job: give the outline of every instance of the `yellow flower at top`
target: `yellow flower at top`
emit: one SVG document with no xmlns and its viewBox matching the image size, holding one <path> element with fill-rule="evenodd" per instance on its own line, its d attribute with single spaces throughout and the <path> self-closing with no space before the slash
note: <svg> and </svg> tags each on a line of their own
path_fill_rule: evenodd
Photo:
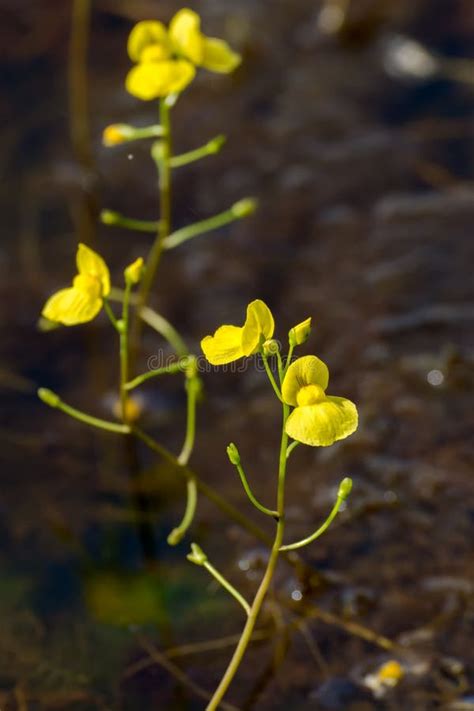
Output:
<svg viewBox="0 0 474 711">
<path fill-rule="evenodd" d="M 274 321 L 271 311 L 263 301 L 256 299 L 247 306 L 247 314 L 245 324 L 241 327 L 230 325 L 224 325 L 217 329 L 213 336 L 207 336 L 201 342 L 201 347 L 208 361 L 213 365 L 221 365 L 230 363 L 242 357 L 249 356 L 259 351 L 263 343 L 274 335 Z"/>
<path fill-rule="evenodd" d="M 136 63 L 127 76 L 126 81 L 126 88 L 129 93 L 143 100 L 150 100 L 181 92 L 194 78 L 196 71 L 195 67 L 202 67 L 217 73 L 230 73 L 241 63 L 240 55 L 234 52 L 225 41 L 205 36 L 200 30 L 200 16 L 192 10 L 184 8 L 178 11 L 171 21 L 168 29 L 159 21 L 141 21 L 132 29 L 128 42 L 128 53 L 131 60 Z"/>
<path fill-rule="evenodd" d="M 282 384 L 282 397 L 284 402 L 294 407 L 286 422 L 286 431 L 289 436 L 298 441 L 311 446 L 328 446 L 339 440 L 346 438 L 357 429 L 358 421 L 358 415 L 356 407 L 352 402 L 345 398 L 325 395 L 329 380 L 329 372 L 325 363 L 315 356 L 305 356 L 298 359 L 289 366 Z"/>
<path fill-rule="evenodd" d="M 81 242 L 78 247 L 76 260 L 78 273 L 74 278 L 72 286 L 61 290 L 52 295 L 43 307 L 42 314 L 46 319 L 68 326 L 84 323 L 93 319 L 102 308 L 103 300 L 110 292 L 110 276 L 108 268 L 102 258 L 96 253 Z"/>
</svg>

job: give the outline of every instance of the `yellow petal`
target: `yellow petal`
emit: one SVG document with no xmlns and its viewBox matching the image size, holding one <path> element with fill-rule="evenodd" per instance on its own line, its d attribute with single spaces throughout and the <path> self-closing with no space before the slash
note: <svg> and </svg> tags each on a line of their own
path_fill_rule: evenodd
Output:
<svg viewBox="0 0 474 711">
<path fill-rule="evenodd" d="M 161 54 L 160 59 L 165 59 L 169 57 L 170 53 L 170 44 L 166 28 L 161 22 L 155 21 L 141 21 L 134 26 L 129 36 L 127 48 L 130 59 L 135 62 L 143 61 L 143 52 L 151 46 L 158 47 Z"/>
<path fill-rule="evenodd" d="M 73 288 L 82 291 L 90 300 L 101 299 L 102 287 L 98 278 L 87 274 L 78 274 L 73 280 Z"/>
<path fill-rule="evenodd" d="M 237 66 L 241 63 L 241 56 L 230 48 L 227 42 L 216 38 L 210 38 L 204 37 L 202 61 L 201 59 L 200 65 L 207 69 L 219 73 L 229 73 L 235 70 Z"/>
<path fill-rule="evenodd" d="M 297 394 L 300 389 L 308 385 L 318 385 L 325 391 L 329 381 L 329 372 L 325 363 L 315 356 L 302 356 L 290 365 L 283 381 L 282 388 L 282 396 L 284 401 L 288 404 L 295 406 L 298 404 L 297 399 Z"/>
<path fill-rule="evenodd" d="M 87 322 L 93 319 L 99 312 L 102 306 L 102 299 L 98 298 L 91 298 L 87 292 L 78 288 L 72 287 L 56 292 L 46 303 L 42 311 L 42 315 L 49 320 L 69 326 Z"/>
<path fill-rule="evenodd" d="M 224 325 L 217 329 L 213 336 L 207 336 L 201 342 L 201 347 L 207 360 L 213 365 L 221 365 L 230 363 L 244 356 L 241 343 L 243 328 L 230 325 Z"/>
<path fill-rule="evenodd" d="M 175 51 L 184 56 L 195 64 L 201 64 L 204 52 L 204 39 L 200 29 L 200 19 L 199 15 L 190 9 L 184 8 L 177 12 L 170 22 L 169 29 L 169 36 L 173 44 Z"/>
<path fill-rule="evenodd" d="M 242 334 L 242 348 L 244 355 L 248 356 L 255 352 L 259 347 L 261 342 L 272 338 L 274 331 L 274 320 L 271 312 L 267 305 L 261 300 L 257 299 L 250 303 L 247 308 L 247 315 Z"/>
<path fill-rule="evenodd" d="M 126 80 L 126 88 L 129 93 L 142 100 L 150 100 L 181 92 L 193 79 L 195 75 L 195 69 L 190 62 L 183 60 L 168 60 L 170 61 L 143 63 L 139 64 L 128 73 Z"/>
<path fill-rule="evenodd" d="M 80 275 L 84 275 L 94 277 L 100 282 L 103 297 L 107 296 L 110 292 L 110 275 L 108 267 L 102 257 L 85 245 L 79 244 L 76 258 L 77 268 Z"/>
<path fill-rule="evenodd" d="M 296 407 L 289 417 L 286 424 L 286 433 L 295 440 L 311 446 L 328 446 L 339 440 L 346 438 L 357 429 L 358 417 L 356 406 L 349 400 L 339 397 L 327 397 L 322 403 L 301 407 Z"/>
</svg>

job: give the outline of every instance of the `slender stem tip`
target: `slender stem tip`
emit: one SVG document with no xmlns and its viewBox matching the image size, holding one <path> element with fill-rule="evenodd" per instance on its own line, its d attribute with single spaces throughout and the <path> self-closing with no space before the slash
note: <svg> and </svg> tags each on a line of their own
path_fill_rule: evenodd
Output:
<svg viewBox="0 0 474 711">
<path fill-rule="evenodd" d="M 38 396 L 44 403 L 53 408 L 57 408 L 60 404 L 61 401 L 58 395 L 52 391 L 46 388 L 39 388 L 37 392 Z"/>
</svg>

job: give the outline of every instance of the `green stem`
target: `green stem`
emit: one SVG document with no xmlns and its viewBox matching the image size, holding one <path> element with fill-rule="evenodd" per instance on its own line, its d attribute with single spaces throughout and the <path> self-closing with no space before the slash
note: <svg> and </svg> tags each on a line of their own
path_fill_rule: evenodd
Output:
<svg viewBox="0 0 474 711">
<path fill-rule="evenodd" d="M 171 151 L 171 132 L 170 109 L 165 99 L 160 99 L 160 123 L 163 129 L 163 137 L 152 149 L 152 154 L 157 165 L 159 177 L 160 217 L 156 238 L 149 253 L 139 293 L 138 306 L 139 313 L 147 303 L 161 257 L 165 238 L 170 234 L 171 228 L 171 169 L 170 165 Z M 157 145 L 159 149 L 159 156 L 156 149 Z"/>
<path fill-rule="evenodd" d="M 141 309 L 140 314 L 141 319 L 166 339 L 178 356 L 182 357 L 188 355 L 189 351 L 187 346 L 181 336 L 169 321 L 148 306 Z"/>
<path fill-rule="evenodd" d="M 283 376 L 285 375 L 291 363 L 294 349 L 294 346 L 290 344 L 288 352 L 283 370 Z"/>
<path fill-rule="evenodd" d="M 280 390 L 276 382 L 268 362 L 268 359 L 262 349 L 261 354 L 262 358 L 267 375 L 274 391 L 278 399 L 282 402 L 282 398 Z"/>
<path fill-rule="evenodd" d="M 189 240 L 197 236 L 211 231 L 226 225 L 236 220 L 241 219 L 251 214 L 255 210 L 256 202 L 250 198 L 245 198 L 232 206 L 227 210 L 211 217 L 195 223 L 180 229 L 166 237 L 163 242 L 163 249 L 166 250 L 172 249 Z"/>
<path fill-rule="evenodd" d="M 220 573 L 215 569 L 213 565 L 206 560 L 203 565 L 214 578 L 238 601 L 245 611 L 248 616 L 251 611 L 249 603 L 245 599 L 227 579 Z"/>
<path fill-rule="evenodd" d="M 194 447 L 196 423 L 196 409 L 197 397 L 200 385 L 198 377 L 195 375 L 189 378 L 186 383 L 187 397 L 187 419 L 185 439 L 180 453 L 177 458 L 178 464 L 182 466 L 187 465 Z M 179 525 L 172 530 L 167 539 L 170 545 L 177 545 L 186 534 L 193 521 L 196 509 L 197 501 L 197 489 L 196 478 L 191 476 L 187 481 L 187 496 L 185 512 Z"/>
<path fill-rule="evenodd" d="M 338 496 L 336 501 L 328 517 L 322 525 L 311 535 L 306 538 L 291 544 L 280 547 L 280 551 L 292 551 L 303 547 L 311 543 L 322 535 L 327 530 L 338 513 L 341 505 L 345 499 Z"/>
<path fill-rule="evenodd" d="M 120 328 L 118 322 L 118 321 L 113 312 L 109 302 L 107 298 L 103 300 L 104 309 L 112 325 L 117 332 L 120 332 Z"/>
<path fill-rule="evenodd" d="M 125 388 L 129 391 L 141 385 L 148 380 L 158 376 L 169 374 L 174 374 L 182 372 L 185 370 L 188 361 L 183 359 L 177 362 L 148 372 L 138 376 L 125 384 Z"/>
<path fill-rule="evenodd" d="M 259 503 L 252 491 L 249 484 L 242 466 L 239 462 L 235 466 L 239 474 L 242 484 L 247 495 L 253 505 L 259 510 L 265 514 L 270 516 L 278 520 L 279 515 L 277 511 L 271 510 Z"/>
<path fill-rule="evenodd" d="M 56 408 L 75 419 L 91 426 L 111 432 L 123 434 L 128 434 L 132 431 L 129 425 L 116 423 L 100 419 L 92 416 L 68 405 L 61 400 L 58 395 L 50 390 L 41 387 L 38 391 L 38 395 L 43 402 L 51 407 Z"/>
<path fill-rule="evenodd" d="M 128 398 L 127 385 L 129 374 L 129 350 L 128 346 L 129 330 L 129 304 L 131 288 L 131 283 L 126 280 L 126 285 L 122 307 L 122 318 L 119 325 L 120 345 L 120 395 L 122 418 L 125 425 L 128 420 L 127 407 L 127 402 Z"/>
<path fill-rule="evenodd" d="M 159 228 L 159 221 L 148 221 L 126 217 L 123 215 L 117 212 L 109 210 L 103 210 L 100 215 L 101 222 L 107 225 L 120 227 L 141 232 L 148 232 L 156 234 Z"/>
<path fill-rule="evenodd" d="M 297 441 L 293 441 L 288 447 L 287 449 L 286 456 L 287 460 L 289 458 L 292 452 L 292 451 L 301 443 Z"/>
<path fill-rule="evenodd" d="M 184 166 L 203 158 L 217 153 L 220 151 L 226 140 L 224 135 L 220 134 L 202 146 L 198 148 L 177 156 L 173 156 L 170 160 L 170 164 L 171 168 L 176 168 Z"/>
<path fill-rule="evenodd" d="M 285 431 L 285 427 L 289 412 L 289 406 L 283 403 L 283 422 L 279 462 L 278 485 L 278 512 L 280 517 L 277 526 L 276 534 L 265 573 L 252 604 L 245 626 L 232 658 L 222 679 L 205 711 L 215 711 L 218 707 L 235 675 L 241 663 L 252 635 L 258 616 L 272 580 L 277 563 L 284 532 L 284 490 L 286 471 L 286 454 L 288 437 Z"/>
</svg>

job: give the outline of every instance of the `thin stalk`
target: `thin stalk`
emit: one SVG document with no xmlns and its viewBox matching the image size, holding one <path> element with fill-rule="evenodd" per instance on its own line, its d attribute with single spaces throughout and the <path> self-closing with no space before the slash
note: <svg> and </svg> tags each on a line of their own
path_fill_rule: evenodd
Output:
<svg viewBox="0 0 474 711">
<path fill-rule="evenodd" d="M 197 395 L 199 391 L 199 381 L 197 376 L 192 376 L 186 381 L 187 399 L 187 418 L 185 439 L 180 453 L 177 458 L 178 465 L 186 466 L 193 451 L 195 441 L 196 419 L 196 411 Z M 197 501 L 197 491 L 196 478 L 192 476 L 187 479 L 187 495 L 185 512 L 179 525 L 172 530 L 167 539 L 169 545 L 177 545 L 186 534 L 193 521 L 196 509 Z"/>
<path fill-rule="evenodd" d="M 249 603 L 245 599 L 227 579 L 210 563 L 206 560 L 203 565 L 208 571 L 220 584 L 223 587 L 236 599 L 243 608 L 248 616 L 251 611 Z"/>
<path fill-rule="evenodd" d="M 271 510 L 264 506 L 257 500 L 252 491 L 249 484 L 242 466 L 240 463 L 236 463 L 235 466 L 238 472 L 243 486 L 246 494 L 253 505 L 259 510 L 263 513 L 272 517 L 276 520 L 278 520 L 278 512 L 274 510 Z"/>
<path fill-rule="evenodd" d="M 279 518 L 275 537 L 264 576 L 261 582 L 253 602 L 245 625 L 237 647 L 224 675 L 211 700 L 207 707 L 206 711 L 215 711 L 221 702 L 241 663 L 251 638 L 259 614 L 273 577 L 284 535 L 284 494 L 286 470 L 286 454 L 288 437 L 285 431 L 285 426 L 289 413 L 289 406 L 283 403 L 283 417 L 278 476 L 278 493 L 277 497 Z"/>
<path fill-rule="evenodd" d="M 100 219 L 102 223 L 111 226 L 115 226 L 136 231 L 156 234 L 159 228 L 159 221 L 149 221 L 132 218 L 127 217 L 117 212 L 109 210 L 103 210 L 100 215 Z"/>
<path fill-rule="evenodd" d="M 209 141 L 204 145 L 196 149 L 187 152 L 180 155 L 174 156 L 170 159 L 170 164 L 171 168 L 176 168 L 184 166 L 208 156 L 218 153 L 224 144 L 226 140 L 225 136 L 221 134 Z"/>
<path fill-rule="evenodd" d="M 127 406 L 128 397 L 127 385 L 129 374 L 129 345 L 128 341 L 129 337 L 129 303 L 131 288 L 131 283 L 126 280 L 126 285 L 122 307 L 122 318 L 119 325 L 120 347 L 120 395 L 122 419 L 125 425 L 128 421 Z"/>
<path fill-rule="evenodd" d="M 104 309 L 112 325 L 117 332 L 121 331 L 119 326 L 118 321 L 113 312 L 109 302 L 107 298 L 103 300 Z"/>
<path fill-rule="evenodd" d="M 342 504 L 345 499 L 338 496 L 336 501 L 329 515 L 323 524 L 311 535 L 292 544 L 285 545 L 280 548 L 281 551 L 292 551 L 303 547 L 311 543 L 321 536 L 329 527 L 334 519 L 337 515 Z"/>
<path fill-rule="evenodd" d="M 70 406 L 62 401 L 56 393 L 41 387 L 38 391 L 38 395 L 43 402 L 53 408 L 58 409 L 73 418 L 79 421 L 99 429 L 120 434 L 128 434 L 132 431 L 129 425 L 107 421 L 90 415 Z"/>
<path fill-rule="evenodd" d="M 188 348 L 178 331 L 173 327 L 169 321 L 148 306 L 141 309 L 140 314 L 141 319 L 166 339 L 178 356 L 182 357 L 189 354 Z"/>
<path fill-rule="evenodd" d="M 125 388 L 129 391 L 141 385 L 145 382 L 153 378 L 163 375 L 180 373 L 184 371 L 188 362 L 184 359 L 164 367 L 156 369 L 140 375 L 125 384 Z"/>
<path fill-rule="evenodd" d="M 294 346 L 290 344 L 283 371 L 283 376 L 285 375 L 291 363 L 294 349 Z"/>
<path fill-rule="evenodd" d="M 160 149 L 160 155 L 156 160 L 159 176 L 159 191 L 160 213 L 157 235 L 149 254 L 139 293 L 138 307 L 139 311 L 147 305 L 150 293 L 161 257 L 165 238 L 170 234 L 171 228 L 171 169 L 170 165 L 171 151 L 171 132 L 170 109 L 165 99 L 160 99 L 160 123 L 163 129 L 163 136 L 159 143 Z"/>
<path fill-rule="evenodd" d="M 180 229 L 166 237 L 163 242 L 163 249 L 166 250 L 172 249 L 189 240 L 195 237 L 219 228 L 240 219 L 246 215 L 240 214 L 238 208 L 236 211 L 233 205 L 231 208 L 211 217 L 187 226 Z"/>
<path fill-rule="evenodd" d="M 286 454 L 287 459 L 288 459 L 293 451 L 293 450 L 301 443 L 295 440 L 288 446 Z"/>
<path fill-rule="evenodd" d="M 282 402 L 282 398 L 280 390 L 276 382 L 268 362 L 268 359 L 262 349 L 261 354 L 262 358 L 267 375 L 274 391 L 278 399 Z"/>
</svg>

